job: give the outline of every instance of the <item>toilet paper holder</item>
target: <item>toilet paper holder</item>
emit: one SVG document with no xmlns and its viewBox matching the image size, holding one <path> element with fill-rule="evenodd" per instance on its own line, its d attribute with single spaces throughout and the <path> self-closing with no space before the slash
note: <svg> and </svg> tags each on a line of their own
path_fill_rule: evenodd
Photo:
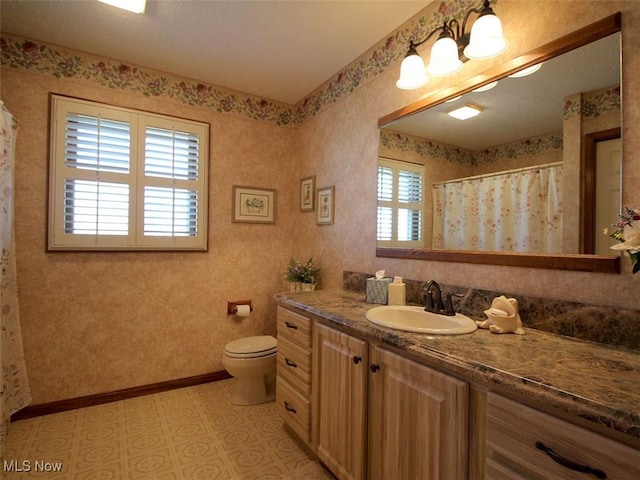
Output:
<svg viewBox="0 0 640 480">
<path fill-rule="evenodd" d="M 230 315 L 234 315 L 238 312 L 237 311 L 239 305 L 248 305 L 251 312 L 253 311 L 252 301 L 250 300 L 241 300 L 239 301 L 232 301 L 234 302 L 229 301 L 227 305 L 227 314 Z"/>
</svg>

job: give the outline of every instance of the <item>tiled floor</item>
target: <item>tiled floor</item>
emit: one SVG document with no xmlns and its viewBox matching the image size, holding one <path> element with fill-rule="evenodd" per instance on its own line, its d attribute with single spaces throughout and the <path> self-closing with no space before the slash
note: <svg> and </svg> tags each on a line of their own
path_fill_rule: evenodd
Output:
<svg viewBox="0 0 640 480">
<path fill-rule="evenodd" d="M 5 453 L 0 469 L 0 478 L 25 480 L 31 478 L 101 480 L 122 479 L 184 480 L 197 479 L 261 480 L 282 479 L 327 480 L 331 478 L 312 458 L 306 449 L 286 432 L 273 402 L 256 406 L 238 407 L 229 403 L 235 378 L 217 382 L 19 421 L 10 425 Z"/>
</svg>

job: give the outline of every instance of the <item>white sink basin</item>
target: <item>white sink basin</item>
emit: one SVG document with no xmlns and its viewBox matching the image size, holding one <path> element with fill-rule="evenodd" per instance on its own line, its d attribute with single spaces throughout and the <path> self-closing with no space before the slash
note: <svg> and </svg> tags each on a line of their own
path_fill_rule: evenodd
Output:
<svg viewBox="0 0 640 480">
<path fill-rule="evenodd" d="M 411 332 L 435 334 L 464 334 L 474 332 L 477 328 L 476 322 L 464 315 L 458 313 L 454 316 L 446 316 L 425 311 L 423 306 L 378 306 L 367 311 L 366 316 L 367 320 L 377 325 L 399 330 Z"/>
</svg>

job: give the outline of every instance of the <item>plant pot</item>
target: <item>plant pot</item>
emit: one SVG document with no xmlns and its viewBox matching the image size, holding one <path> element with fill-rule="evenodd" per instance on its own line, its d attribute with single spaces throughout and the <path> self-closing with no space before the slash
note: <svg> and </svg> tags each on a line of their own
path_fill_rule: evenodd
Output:
<svg viewBox="0 0 640 480">
<path fill-rule="evenodd" d="M 314 291 L 316 286 L 316 284 L 314 283 L 302 283 L 300 284 L 303 292 Z"/>
<path fill-rule="evenodd" d="M 298 282 L 289 282 L 291 292 L 301 292 L 302 290 L 302 283 Z"/>
</svg>

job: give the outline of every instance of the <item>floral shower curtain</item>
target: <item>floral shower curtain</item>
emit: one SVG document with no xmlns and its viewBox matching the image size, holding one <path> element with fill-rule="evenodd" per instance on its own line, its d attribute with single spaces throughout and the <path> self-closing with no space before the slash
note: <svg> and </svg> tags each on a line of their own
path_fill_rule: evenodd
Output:
<svg viewBox="0 0 640 480">
<path fill-rule="evenodd" d="M 561 192 L 562 164 L 556 163 L 543 166 L 510 171 L 435 184 L 432 189 L 434 206 L 433 243 L 434 248 L 467 250 L 554 253 L 562 252 L 562 197 Z"/>
<path fill-rule="evenodd" d="M 0 286 L 0 456 L 3 452 L 10 415 L 29 404 L 31 400 L 31 396 L 23 353 L 19 317 L 13 225 L 13 176 L 16 127 L 13 117 L 0 100 L 2 108 L 0 135 L 1 152 L 0 163 L 0 242 L 1 257 Z"/>
</svg>

